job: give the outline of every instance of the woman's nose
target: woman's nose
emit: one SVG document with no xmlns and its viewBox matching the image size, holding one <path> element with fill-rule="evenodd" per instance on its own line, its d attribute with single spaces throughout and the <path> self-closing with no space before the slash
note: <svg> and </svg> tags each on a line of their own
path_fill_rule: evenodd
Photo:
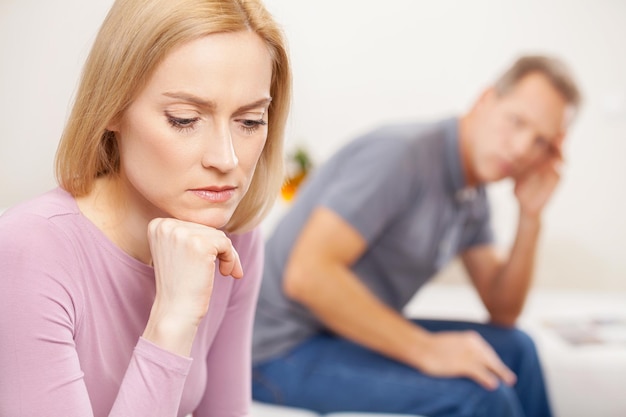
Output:
<svg viewBox="0 0 626 417">
<path fill-rule="evenodd" d="M 202 165 L 206 168 L 214 168 L 223 172 L 227 172 L 235 168 L 238 164 L 238 159 L 234 148 L 229 123 L 224 123 L 208 135 L 210 135 L 206 142 L 207 144 L 202 159 Z"/>
</svg>

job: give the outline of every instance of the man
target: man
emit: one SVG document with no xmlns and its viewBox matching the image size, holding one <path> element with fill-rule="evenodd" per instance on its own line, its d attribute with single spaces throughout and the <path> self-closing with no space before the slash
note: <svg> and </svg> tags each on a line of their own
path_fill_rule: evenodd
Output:
<svg viewBox="0 0 626 417">
<path fill-rule="evenodd" d="M 551 416 L 540 363 L 532 340 L 514 327 L 531 285 L 535 253 L 541 227 L 541 214 L 559 181 L 562 146 L 573 111 L 579 107 L 580 94 L 566 66 L 555 57 L 527 56 L 519 58 L 462 116 L 434 123 L 385 126 L 354 140 L 316 170 L 267 242 L 264 277 L 255 321 L 253 394 L 256 400 L 306 408 L 322 412 L 345 411 L 367 411 L 438 416 Z M 418 289 L 458 254 L 492 319 L 487 324 L 407 319 L 400 312 Z M 518 233 L 508 256 L 501 256 L 494 246 L 485 184 L 512 177 L 519 209 Z"/>
</svg>

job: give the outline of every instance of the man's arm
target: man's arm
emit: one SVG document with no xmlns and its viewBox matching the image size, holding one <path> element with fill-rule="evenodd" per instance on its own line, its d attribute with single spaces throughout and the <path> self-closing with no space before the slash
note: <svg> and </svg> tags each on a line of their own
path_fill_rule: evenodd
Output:
<svg viewBox="0 0 626 417">
<path fill-rule="evenodd" d="M 462 259 L 471 279 L 475 286 L 494 323 L 512 326 L 522 312 L 528 292 L 532 282 L 537 244 L 541 228 L 541 215 L 560 180 L 561 153 L 559 148 L 557 155 L 515 179 L 515 193 L 519 206 L 519 218 L 516 237 L 508 259 L 499 255 L 493 246 L 485 246 L 469 249 L 462 255 Z M 557 143 L 562 144 L 562 137 Z"/>
<path fill-rule="evenodd" d="M 418 328 L 380 301 L 350 270 L 350 266 L 362 255 L 366 248 L 366 243 L 362 236 L 350 225 L 329 209 L 319 207 L 313 213 L 297 241 L 285 269 L 284 290 L 288 297 L 306 306 L 328 327 L 339 335 L 406 363 L 416 365 L 411 348 L 423 344 L 427 332 Z"/>
<path fill-rule="evenodd" d="M 517 231 L 517 235 L 508 259 L 504 258 L 493 246 L 489 245 L 472 248 L 463 253 L 462 259 L 470 277 L 491 317 L 492 322 L 507 326 L 513 326 L 523 309 L 532 280 L 537 242 L 540 230 L 540 218 L 520 217 Z"/>
<path fill-rule="evenodd" d="M 321 207 L 314 211 L 296 242 L 286 267 L 284 279 L 284 290 L 287 296 L 309 308 L 326 326 L 340 336 L 429 374 L 439 376 L 468 376 L 488 388 L 496 388 L 499 379 L 512 384 L 515 378 L 485 341 L 473 332 L 444 332 L 432 334 L 417 326 L 383 303 L 351 272 L 350 267 L 367 249 L 367 243 L 358 231 L 329 209 Z"/>
</svg>

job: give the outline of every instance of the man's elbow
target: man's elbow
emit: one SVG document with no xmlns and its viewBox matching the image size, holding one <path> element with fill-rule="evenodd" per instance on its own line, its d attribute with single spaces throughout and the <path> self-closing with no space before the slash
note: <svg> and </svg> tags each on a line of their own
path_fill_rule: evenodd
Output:
<svg viewBox="0 0 626 417">
<path fill-rule="evenodd" d="M 306 267 L 303 263 L 296 260 L 290 260 L 285 268 L 282 283 L 283 291 L 286 297 L 292 300 L 303 304 L 307 304 L 307 296 L 312 296 L 312 284 L 311 269 Z"/>
</svg>

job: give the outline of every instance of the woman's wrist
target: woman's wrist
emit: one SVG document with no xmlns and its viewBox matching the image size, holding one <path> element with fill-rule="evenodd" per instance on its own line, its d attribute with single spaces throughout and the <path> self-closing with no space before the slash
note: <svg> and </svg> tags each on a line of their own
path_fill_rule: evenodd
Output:
<svg viewBox="0 0 626 417">
<path fill-rule="evenodd" d="M 190 356 L 191 351 L 191 347 L 197 331 L 199 322 L 198 320 L 188 319 L 179 315 L 165 314 L 156 312 L 153 308 L 142 337 L 148 340 L 164 349 L 183 356 Z"/>
</svg>

